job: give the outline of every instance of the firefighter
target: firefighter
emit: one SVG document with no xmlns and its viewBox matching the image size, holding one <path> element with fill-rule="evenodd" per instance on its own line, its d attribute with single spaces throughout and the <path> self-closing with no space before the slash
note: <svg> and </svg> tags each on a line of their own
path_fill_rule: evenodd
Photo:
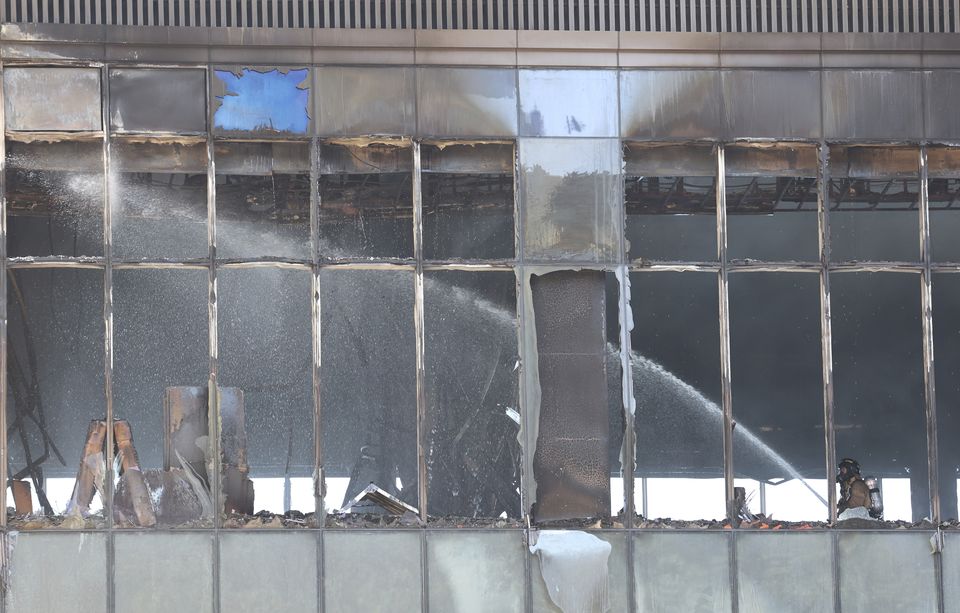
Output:
<svg viewBox="0 0 960 613">
<path fill-rule="evenodd" d="M 846 511 L 861 508 L 865 510 L 847 514 L 847 515 L 860 516 L 872 515 L 871 489 L 861 475 L 860 465 L 855 459 L 845 458 L 839 463 L 838 472 L 836 479 L 840 486 L 840 496 L 838 502 L 838 514 L 842 514 Z"/>
</svg>

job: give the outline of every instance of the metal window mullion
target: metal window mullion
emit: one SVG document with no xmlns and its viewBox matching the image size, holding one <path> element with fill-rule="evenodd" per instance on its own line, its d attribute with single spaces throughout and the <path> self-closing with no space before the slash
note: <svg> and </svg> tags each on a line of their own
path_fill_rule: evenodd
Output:
<svg viewBox="0 0 960 613">
<path fill-rule="evenodd" d="M 216 219 L 216 179 L 213 131 L 213 105 L 208 105 L 208 119 L 206 140 L 207 172 L 207 225 L 208 247 L 208 353 L 209 364 L 208 395 L 208 416 L 209 450 L 212 455 L 212 473 L 209 479 L 213 503 L 213 521 L 214 543 L 213 552 L 213 576 L 212 603 L 214 612 L 219 610 L 220 540 L 220 531 L 223 507 L 221 503 L 222 475 L 220 412 L 218 381 L 218 319 L 216 253 L 217 242 Z M 207 77 L 208 100 L 212 97 L 210 71 L 208 66 Z"/>
<path fill-rule="evenodd" d="M 108 610 L 114 610 L 114 574 L 115 552 L 113 544 L 114 514 L 113 510 L 114 488 L 114 475 L 113 380 L 113 293 L 111 184 L 111 155 L 109 123 L 109 68 L 104 65 L 101 69 L 101 128 L 103 135 L 102 147 L 103 181 L 103 241 L 104 273 L 103 281 L 104 371 L 104 403 L 106 431 L 104 457 L 105 461 L 102 489 L 103 495 L 103 506 L 108 534 L 106 557 L 107 564 L 106 595 Z"/>
<path fill-rule="evenodd" d="M 413 245 L 416 262 L 414 304 L 414 317 L 416 348 L 416 413 L 417 435 L 418 491 L 419 512 L 421 521 L 426 522 L 428 514 L 427 470 L 425 450 L 427 441 L 426 425 L 425 358 L 423 260 L 422 206 L 421 183 L 421 146 L 419 141 L 414 141 L 412 146 L 413 162 L 412 186 L 413 190 Z"/>
<path fill-rule="evenodd" d="M 5 137 L 0 142 L 0 391 L 0 431 L 2 435 L 0 442 L 0 490 L 0 509 L 7 509 L 8 457 L 7 416 L 7 252 L 6 193 L 5 167 L 6 157 Z M 6 561 L 7 544 L 6 539 L 7 513 L 3 512 L 0 516 L 0 530 L 3 530 L 3 539 L 0 544 L 3 548 L 0 552 L 0 560 Z M 2 79 L 0 79 L 0 128 L 5 128 L 5 103 Z M 0 75 L 4 72 L 0 62 Z"/>
<path fill-rule="evenodd" d="M 313 267 L 312 277 L 311 318 L 313 331 L 312 338 L 312 374 L 314 457 L 314 486 L 315 516 L 318 520 L 318 527 L 322 529 L 326 523 L 326 515 L 323 494 L 324 475 L 323 470 L 323 448 L 321 419 L 322 415 L 322 378 L 321 325 L 322 305 L 320 299 L 320 230 L 319 226 L 320 198 L 319 189 L 320 147 L 319 139 L 315 138 L 311 139 L 310 197 L 311 254 Z"/>
<path fill-rule="evenodd" d="M 939 524 L 941 514 L 940 510 L 938 448 L 934 352 L 931 255 L 929 208 L 927 146 L 922 146 L 920 152 L 919 168 L 920 174 L 920 243 L 924 269 L 921 278 L 921 291 L 925 396 L 925 409 L 928 461 L 928 477 L 930 488 L 930 506 L 933 522 Z"/>
<path fill-rule="evenodd" d="M 723 449 L 726 508 L 730 508 L 729 502 L 734 499 L 733 434 L 732 382 L 731 373 L 728 301 L 727 258 L 725 192 L 725 150 L 723 145 L 717 145 L 716 152 L 717 184 L 716 193 L 717 223 L 717 250 L 720 267 L 718 274 L 721 384 L 722 392 L 723 426 Z"/>
<path fill-rule="evenodd" d="M 818 215 L 820 254 L 821 348 L 823 391 L 825 472 L 828 484 L 832 484 L 833 469 L 836 464 L 834 417 L 834 385 L 832 365 L 832 326 L 829 267 L 830 254 L 829 185 L 830 180 L 829 163 L 829 147 L 824 143 L 820 143 L 818 151 Z M 837 489 L 831 485 L 828 489 L 829 521 L 834 523 L 837 518 Z"/>
</svg>

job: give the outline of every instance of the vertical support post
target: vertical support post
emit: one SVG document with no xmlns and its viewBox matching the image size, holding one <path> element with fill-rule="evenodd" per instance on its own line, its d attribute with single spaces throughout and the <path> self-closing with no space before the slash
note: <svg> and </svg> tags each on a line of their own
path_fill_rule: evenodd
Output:
<svg viewBox="0 0 960 613">
<path fill-rule="evenodd" d="M 735 519 L 731 510 L 731 503 L 734 499 L 733 430 L 732 384 L 729 331 L 727 254 L 725 192 L 725 145 L 718 145 L 716 149 L 717 177 L 716 199 L 718 260 L 721 266 L 718 274 L 721 383 L 723 418 L 723 452 L 726 506 L 728 510 L 728 518 L 731 522 Z"/>
<path fill-rule="evenodd" d="M 731 503 L 734 499 L 734 468 L 732 384 L 730 346 L 727 254 L 725 172 L 725 146 L 721 143 L 717 148 L 717 186 L 716 191 L 718 260 L 720 265 L 718 276 L 721 377 L 723 420 L 723 452 L 727 518 L 734 527 L 738 509 Z M 732 613 L 739 613 L 738 591 L 738 570 L 736 535 L 734 531 L 728 538 L 728 569 L 731 592 Z"/>
<path fill-rule="evenodd" d="M 934 358 L 934 347 L 932 303 L 932 261 L 930 237 L 929 202 L 929 172 L 927 160 L 927 146 L 923 145 L 920 150 L 919 168 L 920 178 L 920 240 L 923 268 L 921 279 L 921 298 L 922 312 L 926 426 L 928 473 L 931 517 L 936 524 L 941 520 L 937 422 Z"/>
<path fill-rule="evenodd" d="M 314 484 L 315 516 L 319 528 L 325 525 L 323 457 L 321 415 L 321 338 L 320 265 L 320 241 L 319 214 L 320 198 L 319 191 L 320 143 L 316 137 L 311 140 L 310 162 L 310 209 L 312 269 L 311 282 L 312 361 L 313 421 L 314 456 L 314 469 L 313 474 Z"/>
<path fill-rule="evenodd" d="M 837 521 L 837 491 L 832 482 L 836 461 L 834 421 L 834 386 L 832 364 L 832 329 L 829 268 L 830 254 L 829 185 L 830 180 L 829 163 L 829 147 L 824 141 L 818 145 L 818 215 L 820 256 L 821 350 L 823 389 L 825 471 L 828 485 L 828 519 L 832 523 Z"/>
<path fill-rule="evenodd" d="M 426 523 L 428 514 L 427 471 L 425 452 L 426 440 L 426 425 L 425 364 L 424 347 L 425 343 L 424 322 L 423 254 L 421 171 L 421 150 L 419 141 L 413 141 L 413 175 L 412 179 L 413 197 L 413 238 L 414 254 L 416 261 L 414 307 L 414 317 L 416 344 L 416 384 L 418 492 L 420 520 Z"/>
<path fill-rule="evenodd" d="M 113 424 L 113 395 L 112 391 L 113 369 L 113 278 L 112 241 L 111 168 L 111 156 L 109 120 L 109 67 L 105 65 L 101 69 L 101 126 L 103 137 L 102 159 L 103 163 L 103 246 L 104 268 L 103 290 L 104 294 L 103 313 L 104 335 L 104 383 L 106 432 L 104 460 L 105 464 L 103 489 L 104 495 L 103 507 L 108 531 L 107 546 L 107 571 L 106 586 L 108 610 L 115 610 L 114 570 L 115 566 L 114 525 L 113 501 L 114 495 L 114 484 L 113 461 L 115 440 Z"/>
<path fill-rule="evenodd" d="M 218 331 L 216 257 L 217 236 L 216 229 L 216 178 L 213 127 L 213 105 L 209 104 L 212 84 L 209 65 L 207 71 L 207 100 L 208 118 L 206 136 L 207 188 L 208 284 L 208 346 L 209 350 L 208 413 L 209 450 L 211 457 L 207 467 L 214 510 L 213 524 L 214 540 L 212 562 L 213 570 L 212 610 L 219 611 L 220 567 L 220 536 L 219 531 L 222 521 L 223 505 L 222 486 L 220 408 L 218 381 Z"/>
<path fill-rule="evenodd" d="M 0 139 L 0 437 L 0 500 L 0 530 L 5 530 L 7 523 L 7 514 L 8 454 L 7 423 L 7 260 L 7 238 L 6 165 L 6 144 L 5 136 Z M 5 98 L 2 80 L 3 66 L 0 62 L 0 135 L 5 135 Z M 6 533 L 3 531 L 3 541 L 0 541 L 0 546 L 5 546 Z"/>
</svg>

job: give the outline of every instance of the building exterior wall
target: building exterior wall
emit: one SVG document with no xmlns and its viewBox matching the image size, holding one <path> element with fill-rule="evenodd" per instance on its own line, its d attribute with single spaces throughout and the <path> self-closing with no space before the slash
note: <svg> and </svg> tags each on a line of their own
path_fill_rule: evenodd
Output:
<svg viewBox="0 0 960 613">
<path fill-rule="evenodd" d="M 10 581 L 6 610 L 34 612 L 76 602 L 83 611 L 552 610 L 521 525 L 537 496 L 534 465 L 540 377 L 531 278 L 563 269 L 600 270 L 611 285 L 615 356 L 629 374 L 617 380 L 621 436 L 609 449 L 624 465 L 623 516 L 594 533 L 614 545 L 609 567 L 612 611 L 771 611 L 954 610 L 957 535 L 935 524 L 952 518 L 940 497 L 957 495 L 947 484 L 956 425 L 936 410 L 953 402 L 950 371 L 934 386 L 936 341 L 938 281 L 960 270 L 957 257 L 933 255 L 950 241 L 950 222 L 931 221 L 930 180 L 954 178 L 959 124 L 951 102 L 960 68 L 954 53 L 937 38 L 918 37 L 911 50 L 895 54 L 901 39 L 844 40 L 818 35 L 780 42 L 718 37 L 649 44 L 636 37 L 591 38 L 574 52 L 549 38 L 510 36 L 485 43 L 391 33 L 378 40 L 353 34 L 352 46 L 248 31 L 191 33 L 171 44 L 169 30 L 143 32 L 143 40 L 119 43 L 120 32 L 6 27 L 2 34 L 7 143 L 35 139 L 93 143 L 104 176 L 126 138 L 177 139 L 197 148 L 196 160 L 185 154 L 178 168 L 208 176 L 207 203 L 216 209 L 216 175 L 231 163 L 216 149 L 230 139 L 273 143 L 272 164 L 287 164 L 316 183 L 326 147 L 352 139 L 381 140 L 412 148 L 411 254 L 348 255 L 332 262 L 318 249 L 321 228 L 309 227 L 312 248 L 304 253 L 240 252 L 221 262 L 215 232 L 197 236 L 198 251 L 154 254 L 120 253 L 122 233 L 111 236 L 110 185 L 106 186 L 103 240 L 97 253 L 4 253 L 4 274 L 28 275 L 51 269 L 82 270 L 97 278 L 105 306 L 92 320 L 104 324 L 105 351 L 112 351 L 128 313 L 121 308 L 123 275 L 191 272 L 202 324 L 215 333 L 194 343 L 202 374 L 216 386 L 229 336 L 217 339 L 230 309 L 226 283 L 231 271 L 263 268 L 303 276 L 303 337 L 323 337 L 326 275 L 381 271 L 410 277 L 411 296 L 384 303 L 408 313 L 413 399 L 407 418 L 422 419 L 427 413 L 430 274 L 465 272 L 514 276 L 516 287 L 523 484 L 522 509 L 511 528 L 463 529 L 430 525 L 428 471 L 422 440 L 412 442 L 419 482 L 413 501 L 426 525 L 404 529 L 352 529 L 320 522 L 300 530 L 228 529 L 222 516 L 194 529 L 121 530 L 108 515 L 106 525 L 59 531 L 34 530 L 14 522 L 7 526 Z M 831 482 L 844 422 L 835 418 L 834 342 L 831 313 L 832 279 L 904 274 L 917 281 L 900 304 L 916 306 L 914 372 L 921 398 L 911 409 L 916 454 L 913 518 L 935 520 L 903 530 L 672 530 L 645 528 L 646 503 L 633 437 L 645 408 L 634 376 L 644 365 L 632 359 L 629 327 L 647 279 L 706 274 L 714 295 L 720 418 L 711 429 L 711 444 L 721 444 L 722 509 L 752 458 L 736 456 L 746 444 L 737 430 L 736 341 L 737 302 L 727 303 L 738 278 L 766 273 L 809 277 L 815 352 L 828 361 L 815 385 L 823 441 L 806 476 Z M 515 152 L 515 251 L 508 257 L 425 257 L 422 210 L 424 149 L 467 142 L 508 144 Z M 646 255 L 645 244 L 627 245 L 630 221 L 624 209 L 624 180 L 633 171 L 621 152 L 652 145 L 702 146 L 718 186 L 709 227 L 717 239 L 705 257 Z M 754 155 L 775 145 L 814 153 L 812 177 L 818 179 L 807 257 L 739 257 L 724 179 L 738 176 L 737 155 Z M 918 185 L 909 257 L 831 256 L 830 177 L 858 177 L 850 151 L 908 151 L 904 179 Z M 215 71 L 305 71 L 306 126 L 271 130 L 210 127 L 226 92 Z M 298 450 L 304 480 L 324 469 L 323 391 L 313 388 Z M 106 415 L 113 416 L 112 385 L 125 362 L 101 358 Z M 136 88 L 138 71 L 166 71 L 167 83 L 149 98 Z M 577 183 L 576 198 L 544 198 L 560 178 Z M 293 142 L 309 153 L 307 166 L 276 152 Z M 326 358 L 305 345 L 315 386 Z M 823 513 L 807 522 L 836 520 L 831 486 Z M 248 424 L 249 439 L 274 432 Z M 776 170 L 808 178 L 811 172 L 778 166 Z M 316 506 L 323 510 L 322 489 L 310 487 Z M 178 94 L 151 108 L 166 88 Z M 213 214 L 199 225 L 217 230 Z"/>
</svg>

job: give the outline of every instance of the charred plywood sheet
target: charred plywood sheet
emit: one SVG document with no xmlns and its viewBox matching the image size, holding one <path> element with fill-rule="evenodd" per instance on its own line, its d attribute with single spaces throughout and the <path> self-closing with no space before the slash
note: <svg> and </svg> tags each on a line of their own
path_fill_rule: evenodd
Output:
<svg viewBox="0 0 960 613">
<path fill-rule="evenodd" d="M 120 132 L 146 132 L 153 131 L 187 133 L 199 133 L 206 129 L 205 71 L 194 69 L 111 69 L 109 75 L 110 99 L 110 118 L 111 128 Z"/>
<path fill-rule="evenodd" d="M 220 135 L 283 135 L 294 136 L 307 134 L 310 126 L 310 70 L 306 68 L 293 69 L 279 68 L 243 68 L 235 69 L 213 69 L 212 100 L 214 107 L 214 130 Z"/>
<path fill-rule="evenodd" d="M 608 420 L 605 339 L 605 274 L 599 271 L 560 271 L 532 277 L 531 286 L 535 317 L 539 378 L 541 397 L 537 443 L 533 467 L 538 489 L 534 515 L 537 522 L 608 515 L 609 509 L 609 424 Z"/>
<path fill-rule="evenodd" d="M 26 131 L 94 131 L 102 129 L 100 72 L 97 68 L 13 67 L 4 69 L 4 87 L 6 123 L 7 130 Z"/>
</svg>

